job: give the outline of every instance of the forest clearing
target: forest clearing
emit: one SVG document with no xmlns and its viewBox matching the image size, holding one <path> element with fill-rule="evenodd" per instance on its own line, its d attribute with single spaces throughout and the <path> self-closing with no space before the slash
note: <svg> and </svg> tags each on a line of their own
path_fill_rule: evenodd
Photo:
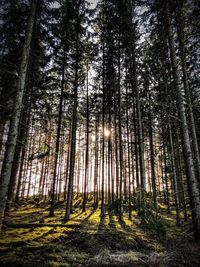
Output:
<svg viewBox="0 0 200 267">
<path fill-rule="evenodd" d="M 200 262 L 200 60 L 200 2 L 196 0 L 20 0 L 0 0 L 0 266 L 38 266 L 111 266 L 200 267 Z"/>
</svg>

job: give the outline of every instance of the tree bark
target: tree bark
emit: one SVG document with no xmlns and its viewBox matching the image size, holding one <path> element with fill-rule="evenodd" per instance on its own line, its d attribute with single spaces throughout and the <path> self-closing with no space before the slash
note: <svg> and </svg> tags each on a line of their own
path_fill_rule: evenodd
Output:
<svg viewBox="0 0 200 267">
<path fill-rule="evenodd" d="M 179 44 L 181 55 L 181 61 L 183 76 L 183 83 L 188 107 L 189 119 L 189 123 L 191 130 L 193 145 L 194 157 L 195 161 L 195 165 L 197 176 L 199 187 L 200 185 L 200 158 L 198 142 L 197 137 L 195 120 L 194 119 L 192 104 L 190 91 L 188 79 L 188 74 L 186 62 L 185 40 L 184 28 L 184 25 L 183 18 L 181 9 L 180 7 L 177 13 L 176 12 L 177 29 Z"/>
<path fill-rule="evenodd" d="M 10 122 L 9 132 L 3 164 L 1 173 L 0 186 L 0 230 L 2 226 L 2 222 L 4 215 L 8 189 L 9 185 L 15 149 L 17 140 L 18 132 L 19 125 L 23 99 L 25 90 L 25 86 L 27 74 L 28 61 L 29 61 L 30 48 L 32 37 L 33 28 L 35 20 L 37 4 L 38 0 L 32 0 L 31 8 L 30 11 L 30 15 L 28 21 L 24 47 L 23 48 L 20 69 L 18 83 L 16 96 L 14 108 L 13 115 Z"/>
<path fill-rule="evenodd" d="M 87 79 L 86 83 L 87 83 L 86 87 L 87 93 L 87 105 L 86 110 L 87 108 L 86 114 L 87 112 L 86 119 L 86 144 L 85 161 L 85 175 L 84 188 L 83 205 L 82 211 L 84 212 L 86 211 L 87 193 L 88 176 L 88 172 L 89 154 L 89 94 L 88 89 L 89 91 L 88 85 L 89 87 L 88 72 L 88 65 L 87 68 Z"/>
<path fill-rule="evenodd" d="M 168 7 L 167 10 L 167 14 L 166 18 L 168 34 L 168 39 L 171 57 L 171 61 L 172 65 L 173 73 L 174 84 L 177 94 L 178 107 L 180 116 L 181 123 L 182 137 L 184 149 L 184 156 L 186 165 L 188 182 L 189 188 L 189 192 L 191 199 L 191 208 L 193 215 L 193 222 L 195 231 L 194 235 L 196 239 L 200 240 L 200 198 L 198 186 L 198 182 L 197 178 L 195 174 L 195 170 L 189 135 L 188 124 L 186 115 L 186 111 L 183 93 L 180 86 L 180 82 L 178 70 L 178 64 L 176 58 L 175 49 L 175 45 L 171 28 Z"/>
<path fill-rule="evenodd" d="M 54 216 L 55 200 L 55 189 L 57 176 L 58 158 L 59 151 L 60 145 L 60 138 L 62 119 L 63 101 L 64 86 L 65 72 L 65 56 L 64 54 L 63 59 L 62 74 L 60 99 L 59 106 L 58 122 L 57 129 L 56 141 L 55 156 L 54 168 L 53 177 L 51 198 L 51 202 L 49 216 Z"/>
<path fill-rule="evenodd" d="M 79 70 L 80 53 L 79 49 L 80 49 L 79 31 L 80 25 L 79 19 L 77 15 L 76 44 L 76 50 L 75 69 L 74 90 L 74 102 L 73 106 L 72 125 L 71 143 L 70 154 L 70 164 L 68 188 L 67 197 L 66 211 L 64 220 L 67 221 L 70 219 L 71 208 L 72 206 L 73 193 L 74 177 L 75 164 L 76 144 L 76 140 L 77 122 L 77 118 L 78 98 L 78 83 L 79 75 L 78 68 Z"/>
</svg>

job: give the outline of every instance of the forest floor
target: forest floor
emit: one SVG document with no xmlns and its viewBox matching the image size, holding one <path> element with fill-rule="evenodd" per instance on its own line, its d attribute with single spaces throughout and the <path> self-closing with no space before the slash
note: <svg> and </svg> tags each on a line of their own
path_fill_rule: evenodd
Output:
<svg viewBox="0 0 200 267">
<path fill-rule="evenodd" d="M 167 235 L 159 238 L 154 235 L 148 230 L 141 227 L 140 220 L 134 211 L 133 218 L 131 222 L 125 214 L 123 222 L 119 222 L 116 215 L 107 214 L 105 218 L 100 218 L 100 210 L 93 211 L 91 208 L 87 212 L 83 213 L 77 208 L 74 212 L 70 221 L 65 224 L 61 221 L 64 216 L 64 204 L 56 208 L 55 217 L 51 218 L 48 217 L 49 207 L 43 204 L 26 203 L 18 208 L 13 209 L 8 221 L 7 226 L 0 234 L 0 266 L 10 267 L 27 266 L 34 266 L 38 267 L 47 266 L 51 267 L 84 266 L 153 266 L 157 267 L 166 266 L 182 266 L 193 267 L 200 266 L 200 245 L 194 242 L 191 233 L 188 233 L 188 223 L 177 228 L 175 221 L 175 215 L 167 215 L 165 211 L 161 211 L 167 226 Z"/>
</svg>

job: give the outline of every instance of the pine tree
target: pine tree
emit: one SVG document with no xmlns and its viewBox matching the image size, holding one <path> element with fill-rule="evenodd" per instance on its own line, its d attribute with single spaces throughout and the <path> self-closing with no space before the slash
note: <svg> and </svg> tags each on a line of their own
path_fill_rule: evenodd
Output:
<svg viewBox="0 0 200 267">
<path fill-rule="evenodd" d="M 0 227 L 2 227 L 2 223 L 4 215 L 8 189 L 13 161 L 14 153 L 16 145 L 20 118 L 22 108 L 22 104 L 24 95 L 26 78 L 27 74 L 27 69 L 30 51 L 32 36 L 36 13 L 37 5 L 37 1 L 33 0 L 31 6 L 30 10 L 30 14 L 27 26 L 27 31 L 24 46 L 22 51 L 22 55 L 19 75 L 18 82 L 17 91 L 14 109 L 12 119 L 11 117 L 9 132 L 4 160 L 1 172 L 1 176 L 0 180 L 1 184 L 0 195 Z"/>
</svg>

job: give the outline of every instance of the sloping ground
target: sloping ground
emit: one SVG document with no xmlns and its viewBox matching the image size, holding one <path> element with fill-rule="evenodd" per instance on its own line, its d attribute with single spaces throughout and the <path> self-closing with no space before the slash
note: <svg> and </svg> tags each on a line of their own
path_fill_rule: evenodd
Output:
<svg viewBox="0 0 200 267">
<path fill-rule="evenodd" d="M 192 236 L 186 233 L 185 227 L 176 228 L 173 216 L 168 218 L 169 228 L 167 229 L 168 235 L 160 240 L 152 237 L 149 232 L 145 231 L 140 226 L 140 222 L 135 213 L 133 211 L 133 222 L 129 221 L 126 217 L 123 223 L 119 223 L 116 216 L 107 214 L 105 218 L 100 218 L 100 210 L 95 211 L 89 210 L 85 213 L 82 213 L 77 209 L 68 223 L 63 225 L 61 220 L 64 214 L 64 207 L 60 206 L 54 218 L 48 218 L 48 206 L 39 207 L 32 205 L 26 205 L 14 211 L 7 224 L 23 224 L 14 228 L 8 227 L 1 232 L 0 237 L 0 266 L 15 266 L 53 266 L 131 266 L 189 266 L 193 267 L 200 266 L 200 246 L 192 241 Z M 38 224 L 41 223 L 38 227 L 32 227 L 30 223 Z"/>
</svg>

